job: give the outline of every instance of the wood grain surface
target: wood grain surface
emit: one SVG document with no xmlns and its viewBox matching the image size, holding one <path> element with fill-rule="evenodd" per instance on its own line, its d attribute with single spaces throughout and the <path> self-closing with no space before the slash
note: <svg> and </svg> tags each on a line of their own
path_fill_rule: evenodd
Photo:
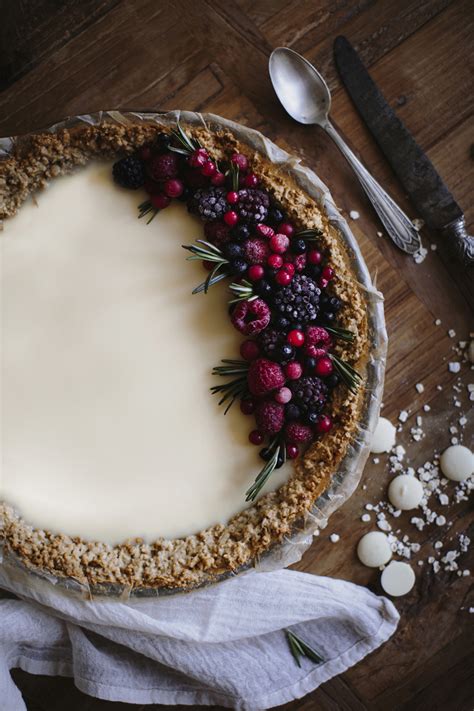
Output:
<svg viewBox="0 0 474 711">
<path fill-rule="evenodd" d="M 267 71 L 268 55 L 274 47 L 285 44 L 306 55 L 325 75 L 333 93 L 333 120 L 366 165 L 413 218 L 417 216 L 341 86 L 333 63 L 332 44 L 337 34 L 345 34 L 357 48 L 386 97 L 430 157 L 464 209 L 471 233 L 474 227 L 473 90 L 470 66 L 474 34 L 474 5 L 468 0 L 322 0 L 314 3 L 307 0 L 177 0 L 171 3 L 154 0 L 0 0 L 0 135 L 8 135 L 40 128 L 68 115 L 108 108 L 143 107 L 161 109 L 176 108 L 211 111 L 258 129 L 312 167 L 329 186 L 343 214 L 357 209 L 361 219 L 350 222 L 376 283 L 384 294 L 390 345 L 383 414 L 395 421 L 401 409 L 408 409 L 411 417 L 400 438 L 414 467 L 422 464 L 450 443 L 449 426 L 470 409 L 465 386 L 458 395 L 452 388 L 458 376 L 448 373 L 447 362 L 456 358 L 451 347 L 474 330 L 472 274 L 461 271 L 435 233 L 421 232 L 429 253 L 422 265 L 397 250 L 384 233 L 350 169 L 326 136 L 319 129 L 297 125 L 283 112 L 272 90 Z M 467 711 L 473 708 L 472 624 L 468 609 L 474 605 L 471 577 L 440 571 L 436 576 L 427 561 L 436 540 L 455 548 L 458 533 L 474 532 L 472 509 L 466 502 L 441 508 L 448 521 L 445 526 L 428 525 L 420 534 L 410 523 L 410 512 L 399 517 L 399 528 L 422 546 L 413 563 L 418 580 L 412 593 L 395 601 L 402 618 L 397 634 L 379 650 L 352 669 L 304 698 L 280 708 L 290 711 L 438 711 Z M 361 535 L 376 526 L 360 522 L 365 504 L 383 498 L 389 477 L 383 454 L 378 465 L 369 460 L 359 490 L 335 515 L 296 568 L 303 571 L 348 579 L 378 591 L 378 574 L 358 564 L 354 546 Z M 17 670 L 13 674 L 23 693 L 30 711 L 116 711 L 135 708 L 169 708 L 164 706 L 140 707 L 91 699 L 77 690 L 69 679 L 34 677 Z M 424 438 L 419 442 L 410 441 L 409 430 L 418 414 L 423 415 Z M 458 560 L 461 568 L 474 570 L 474 562 L 467 552 Z M 471 418 L 462 435 L 472 448 L 473 427 Z M 461 374 L 466 384 L 474 378 L 465 365 Z M 335 545 L 328 538 L 335 531 L 341 540 Z M 420 395 L 414 386 L 421 381 L 426 390 Z M 457 336 L 450 339 L 447 329 L 455 329 Z M 459 396 L 461 408 L 453 406 Z"/>
</svg>

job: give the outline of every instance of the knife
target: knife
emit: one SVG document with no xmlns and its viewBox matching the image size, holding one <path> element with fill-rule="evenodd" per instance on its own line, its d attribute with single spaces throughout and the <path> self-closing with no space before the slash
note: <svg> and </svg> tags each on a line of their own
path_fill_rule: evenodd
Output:
<svg viewBox="0 0 474 711">
<path fill-rule="evenodd" d="M 357 109 L 425 223 L 431 228 L 439 230 L 450 246 L 464 264 L 471 267 L 474 263 L 474 237 L 467 234 L 463 212 L 429 159 L 387 102 L 368 72 L 356 51 L 344 36 L 338 36 L 334 42 L 334 53 L 337 68 L 343 83 Z"/>
</svg>

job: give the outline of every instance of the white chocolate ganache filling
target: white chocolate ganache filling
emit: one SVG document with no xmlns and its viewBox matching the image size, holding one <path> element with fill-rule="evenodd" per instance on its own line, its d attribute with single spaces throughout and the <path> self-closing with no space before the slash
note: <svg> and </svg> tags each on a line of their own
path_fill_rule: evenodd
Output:
<svg viewBox="0 0 474 711">
<path fill-rule="evenodd" d="M 5 221 L 0 238 L 1 262 L 0 499 L 14 506 L 33 527 L 115 544 L 137 535 L 151 542 L 155 537 L 181 537 L 223 522 L 246 507 L 245 492 L 262 466 L 257 447 L 250 446 L 247 439 L 254 420 L 241 415 L 237 402 L 225 417 L 208 387 L 217 383 L 210 370 L 224 357 L 237 358 L 241 335 L 233 329 L 228 319 L 225 286 L 217 285 L 206 295 L 191 295 L 191 290 L 207 276 L 200 264 L 186 261 L 182 246 L 202 237 L 202 222 L 188 214 L 184 205 L 172 204 L 149 224 L 137 219 L 137 206 L 144 194 L 117 189 L 112 180 L 111 165 L 94 163 L 70 176 L 54 180 L 46 190 L 27 202 L 15 217 Z M 273 474 L 263 492 L 276 489 L 289 477 L 289 463 Z"/>
</svg>

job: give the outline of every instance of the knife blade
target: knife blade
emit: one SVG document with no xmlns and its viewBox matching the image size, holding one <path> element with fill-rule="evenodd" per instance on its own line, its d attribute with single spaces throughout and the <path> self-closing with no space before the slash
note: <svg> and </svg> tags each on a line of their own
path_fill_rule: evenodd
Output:
<svg viewBox="0 0 474 711">
<path fill-rule="evenodd" d="M 427 225 L 442 232 L 463 262 L 467 265 L 474 264 L 474 238 L 467 234 L 463 212 L 431 162 L 405 126 L 392 109 L 371 77 L 356 51 L 345 37 L 339 35 L 334 42 L 334 52 L 336 65 L 342 81 L 357 109 L 417 210 Z"/>
</svg>

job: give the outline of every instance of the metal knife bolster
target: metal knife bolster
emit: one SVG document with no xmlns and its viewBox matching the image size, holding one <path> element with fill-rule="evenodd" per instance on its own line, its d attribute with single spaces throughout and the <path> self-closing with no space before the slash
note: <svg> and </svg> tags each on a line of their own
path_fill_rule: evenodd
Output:
<svg viewBox="0 0 474 711">
<path fill-rule="evenodd" d="M 445 237 L 451 237 L 455 242 L 454 249 L 467 265 L 473 258 L 473 238 L 467 234 L 462 211 L 429 159 L 387 102 L 368 72 L 355 50 L 345 37 L 337 37 L 334 43 L 334 49 L 336 64 L 342 80 L 353 102 L 400 181 L 418 212 L 428 226 L 442 231 Z"/>
</svg>

